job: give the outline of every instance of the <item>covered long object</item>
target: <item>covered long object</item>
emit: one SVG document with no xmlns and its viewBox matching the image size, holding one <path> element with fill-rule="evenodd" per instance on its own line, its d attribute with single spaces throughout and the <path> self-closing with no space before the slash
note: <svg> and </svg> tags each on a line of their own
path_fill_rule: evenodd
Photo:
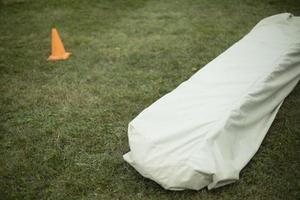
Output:
<svg viewBox="0 0 300 200">
<path fill-rule="evenodd" d="M 210 189 L 231 183 L 239 179 L 239 174 L 242 169 L 256 153 L 286 96 L 293 90 L 300 78 L 300 17 L 296 17 L 288 13 L 283 13 L 263 19 L 243 38 L 200 70 L 189 79 L 181 84 L 174 90 L 161 98 L 143 111 L 129 123 L 128 133 L 130 152 L 124 155 L 124 159 L 142 175 L 155 181 L 166 189 L 174 190 L 191 189 L 197 190 L 207 186 Z"/>
</svg>

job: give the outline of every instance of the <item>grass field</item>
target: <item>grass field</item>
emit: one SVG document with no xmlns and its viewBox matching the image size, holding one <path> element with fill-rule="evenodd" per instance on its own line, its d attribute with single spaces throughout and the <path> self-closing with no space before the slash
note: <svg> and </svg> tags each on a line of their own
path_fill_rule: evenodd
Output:
<svg viewBox="0 0 300 200">
<path fill-rule="evenodd" d="M 243 36 L 261 19 L 270 15 L 282 12 L 291 12 L 300 16 L 300 1 L 260 0 L 176 0 L 152 1 L 132 0 L 68 0 L 0 0 L 0 178 L 0 199 L 156 199 L 160 200 L 173 199 L 300 199 L 300 89 L 299 84 L 285 101 L 259 151 L 242 172 L 239 181 L 234 184 L 215 190 L 173 192 L 164 190 L 155 183 L 142 177 L 131 167 L 123 161 L 122 155 L 129 150 L 127 138 L 127 123 L 146 107 L 181 83 Z M 47 62 L 50 48 L 50 30 L 52 26 L 57 27 L 67 50 L 72 52 L 70 59 L 62 62 Z"/>
</svg>

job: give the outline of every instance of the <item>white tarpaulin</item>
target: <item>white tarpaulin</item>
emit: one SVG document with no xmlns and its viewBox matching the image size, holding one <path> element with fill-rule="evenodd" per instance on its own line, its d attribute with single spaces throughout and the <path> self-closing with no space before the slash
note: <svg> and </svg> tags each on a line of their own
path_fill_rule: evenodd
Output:
<svg viewBox="0 0 300 200">
<path fill-rule="evenodd" d="M 288 13 L 267 17 L 260 22 L 243 38 L 192 76 L 189 80 L 185 81 L 174 90 L 158 100 L 139 114 L 129 125 L 128 132 L 130 152 L 124 155 L 124 159 L 129 163 L 142 175 L 155 181 L 167 189 L 175 190 L 188 189 L 193 189 L 197 190 L 207 186 L 209 189 L 218 187 L 238 180 L 240 171 L 249 161 L 257 151 L 284 99 L 293 89 L 299 80 L 300 74 L 300 17 L 295 17 Z"/>
</svg>

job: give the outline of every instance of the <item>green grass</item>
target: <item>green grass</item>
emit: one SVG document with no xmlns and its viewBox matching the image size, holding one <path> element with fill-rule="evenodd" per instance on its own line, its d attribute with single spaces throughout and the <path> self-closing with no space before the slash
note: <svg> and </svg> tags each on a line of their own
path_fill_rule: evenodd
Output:
<svg viewBox="0 0 300 200">
<path fill-rule="evenodd" d="M 300 2 L 296 0 L 285 1 L 275 0 L 256 1 L 220 0 L 167 0 L 161 1 L 123 0 L 68 0 L 0 0 L 0 186 L 0 199 L 187 199 L 296 199 L 300 197 L 300 89 L 298 85 L 284 103 L 259 151 L 242 172 L 239 181 L 234 184 L 215 190 L 188 191 L 178 192 L 166 191 L 155 183 L 142 177 L 131 167 L 123 161 L 122 155 L 129 150 L 127 138 L 127 124 L 140 112 L 160 97 L 173 89 L 243 36 L 263 17 L 282 12 L 291 12 L 300 15 Z M 57 62 L 47 62 L 50 48 L 50 30 L 53 25 L 57 27 L 67 50 L 73 52 L 69 60 Z"/>
</svg>

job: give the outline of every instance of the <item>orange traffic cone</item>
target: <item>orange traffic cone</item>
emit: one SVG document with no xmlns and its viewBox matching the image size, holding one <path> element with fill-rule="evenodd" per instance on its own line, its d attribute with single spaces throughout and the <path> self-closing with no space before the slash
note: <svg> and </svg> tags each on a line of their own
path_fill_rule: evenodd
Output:
<svg viewBox="0 0 300 200">
<path fill-rule="evenodd" d="M 48 60 L 54 61 L 57 60 L 63 60 L 68 59 L 71 53 L 65 51 L 64 46 L 56 29 L 54 28 L 52 28 L 51 33 L 51 54 L 48 58 Z"/>
</svg>

